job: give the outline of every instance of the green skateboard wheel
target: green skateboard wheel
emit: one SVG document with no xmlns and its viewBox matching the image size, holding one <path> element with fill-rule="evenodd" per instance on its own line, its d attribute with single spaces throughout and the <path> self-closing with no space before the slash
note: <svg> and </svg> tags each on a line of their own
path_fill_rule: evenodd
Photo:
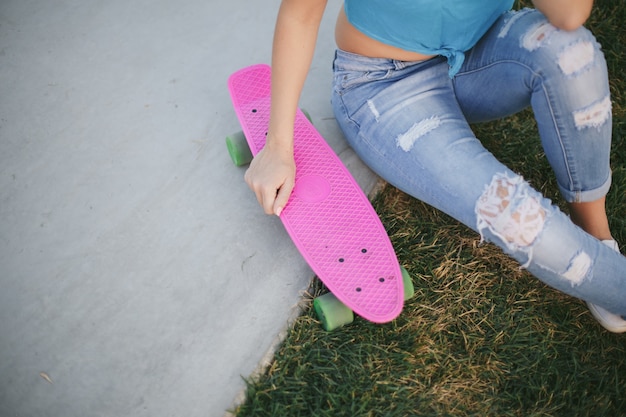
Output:
<svg viewBox="0 0 626 417">
<path fill-rule="evenodd" d="M 230 135 L 226 136 L 226 143 L 228 150 L 230 156 L 235 166 L 242 166 L 247 164 L 251 162 L 253 158 L 252 154 L 244 134 L 240 131 Z"/>
<path fill-rule="evenodd" d="M 404 295 L 404 301 L 408 300 L 414 296 L 415 292 L 413 283 L 411 278 L 407 270 L 403 267 L 401 267 L 402 275 L 403 279 Z"/>
<path fill-rule="evenodd" d="M 319 297 L 314 300 L 314 308 L 318 318 L 322 323 L 323 328 L 327 331 L 332 331 L 344 325 L 351 323 L 354 319 L 354 314 L 351 309 L 346 306 L 331 293 L 327 293 Z"/>
</svg>

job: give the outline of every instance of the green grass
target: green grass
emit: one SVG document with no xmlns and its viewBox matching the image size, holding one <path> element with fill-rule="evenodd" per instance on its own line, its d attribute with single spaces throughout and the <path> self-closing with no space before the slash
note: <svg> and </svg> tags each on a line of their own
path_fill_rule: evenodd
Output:
<svg viewBox="0 0 626 417">
<path fill-rule="evenodd" d="M 626 336 L 607 333 L 595 322 L 582 302 L 546 287 L 491 245 L 480 245 L 477 234 L 445 215 L 387 185 L 374 202 L 402 262 L 413 277 L 417 295 L 406 303 L 404 313 L 391 324 L 375 325 L 359 318 L 351 325 L 329 334 L 323 330 L 309 307 L 295 323 L 268 370 L 255 380 L 249 380 L 246 400 L 235 413 L 241 416 L 626 416 Z M 608 210 L 615 238 L 626 244 L 626 78 L 624 71 L 626 64 L 626 9 L 621 0 L 598 0 L 589 25 L 603 46 L 609 64 L 614 111 L 614 137 L 613 154 L 614 186 L 608 198 Z M 561 207 L 565 207 L 542 151 L 530 110 L 501 121 L 475 126 L 476 135 L 500 158 Z M 311 289 L 311 298 L 325 291 L 317 280 Z"/>
</svg>

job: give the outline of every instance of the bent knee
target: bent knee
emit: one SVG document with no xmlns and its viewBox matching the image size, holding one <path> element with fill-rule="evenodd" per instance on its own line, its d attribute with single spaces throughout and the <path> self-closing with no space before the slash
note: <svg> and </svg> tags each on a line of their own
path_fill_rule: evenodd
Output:
<svg viewBox="0 0 626 417">
<path fill-rule="evenodd" d="M 596 63 L 605 61 L 600 46 L 595 37 L 585 26 L 579 26 L 573 30 L 565 30 L 554 25 L 541 13 L 533 9 L 525 9 L 518 12 L 512 12 L 501 28 L 498 37 L 505 38 L 512 36 L 519 36 L 519 47 L 537 57 L 544 55 L 549 62 L 556 62 L 558 67 L 565 76 L 572 76 L 592 68 Z"/>
</svg>

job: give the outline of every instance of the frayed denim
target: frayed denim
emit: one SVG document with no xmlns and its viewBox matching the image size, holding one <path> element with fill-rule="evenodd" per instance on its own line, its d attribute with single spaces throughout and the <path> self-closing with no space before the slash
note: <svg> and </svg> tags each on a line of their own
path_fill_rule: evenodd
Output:
<svg viewBox="0 0 626 417">
<path fill-rule="evenodd" d="M 605 196 L 611 184 L 609 157 L 611 142 L 611 105 L 606 64 L 599 44 L 585 27 L 571 32 L 557 30 L 538 11 L 527 9 L 504 14 L 469 52 L 459 73 L 451 80 L 445 58 L 437 57 L 426 61 L 410 62 L 365 57 L 338 50 L 334 61 L 333 106 L 338 122 L 350 144 L 365 163 L 392 185 L 450 215 L 478 232 L 484 240 L 495 243 L 543 282 L 566 293 L 601 306 L 617 314 L 626 315 L 626 258 L 612 250 L 573 224 L 568 217 L 528 184 L 522 177 L 499 162 L 474 135 L 468 124 L 501 118 L 532 106 L 545 154 L 555 173 L 561 193 L 568 202 L 590 202 Z"/>
</svg>

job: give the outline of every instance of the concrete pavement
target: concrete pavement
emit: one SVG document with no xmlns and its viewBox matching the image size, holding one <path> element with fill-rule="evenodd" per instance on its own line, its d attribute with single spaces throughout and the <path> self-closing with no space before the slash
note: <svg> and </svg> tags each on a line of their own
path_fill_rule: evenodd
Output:
<svg viewBox="0 0 626 417">
<path fill-rule="evenodd" d="M 109 0 L 5 0 L 0 3 L 0 416 L 152 416 L 220 416 L 242 396 L 243 379 L 264 365 L 283 333 L 313 275 L 275 218 L 264 216 L 243 180 L 244 169 L 231 165 L 224 143 L 225 135 L 239 129 L 226 88 L 227 75 L 244 66 L 270 61 L 272 31 L 279 1 L 259 2 L 237 1 Z M 312 115 L 312 120 L 368 191 L 377 180 L 348 149 L 334 121 L 329 100 L 334 21 L 340 2 L 329 4 L 314 61 L 301 103 Z"/>
</svg>

